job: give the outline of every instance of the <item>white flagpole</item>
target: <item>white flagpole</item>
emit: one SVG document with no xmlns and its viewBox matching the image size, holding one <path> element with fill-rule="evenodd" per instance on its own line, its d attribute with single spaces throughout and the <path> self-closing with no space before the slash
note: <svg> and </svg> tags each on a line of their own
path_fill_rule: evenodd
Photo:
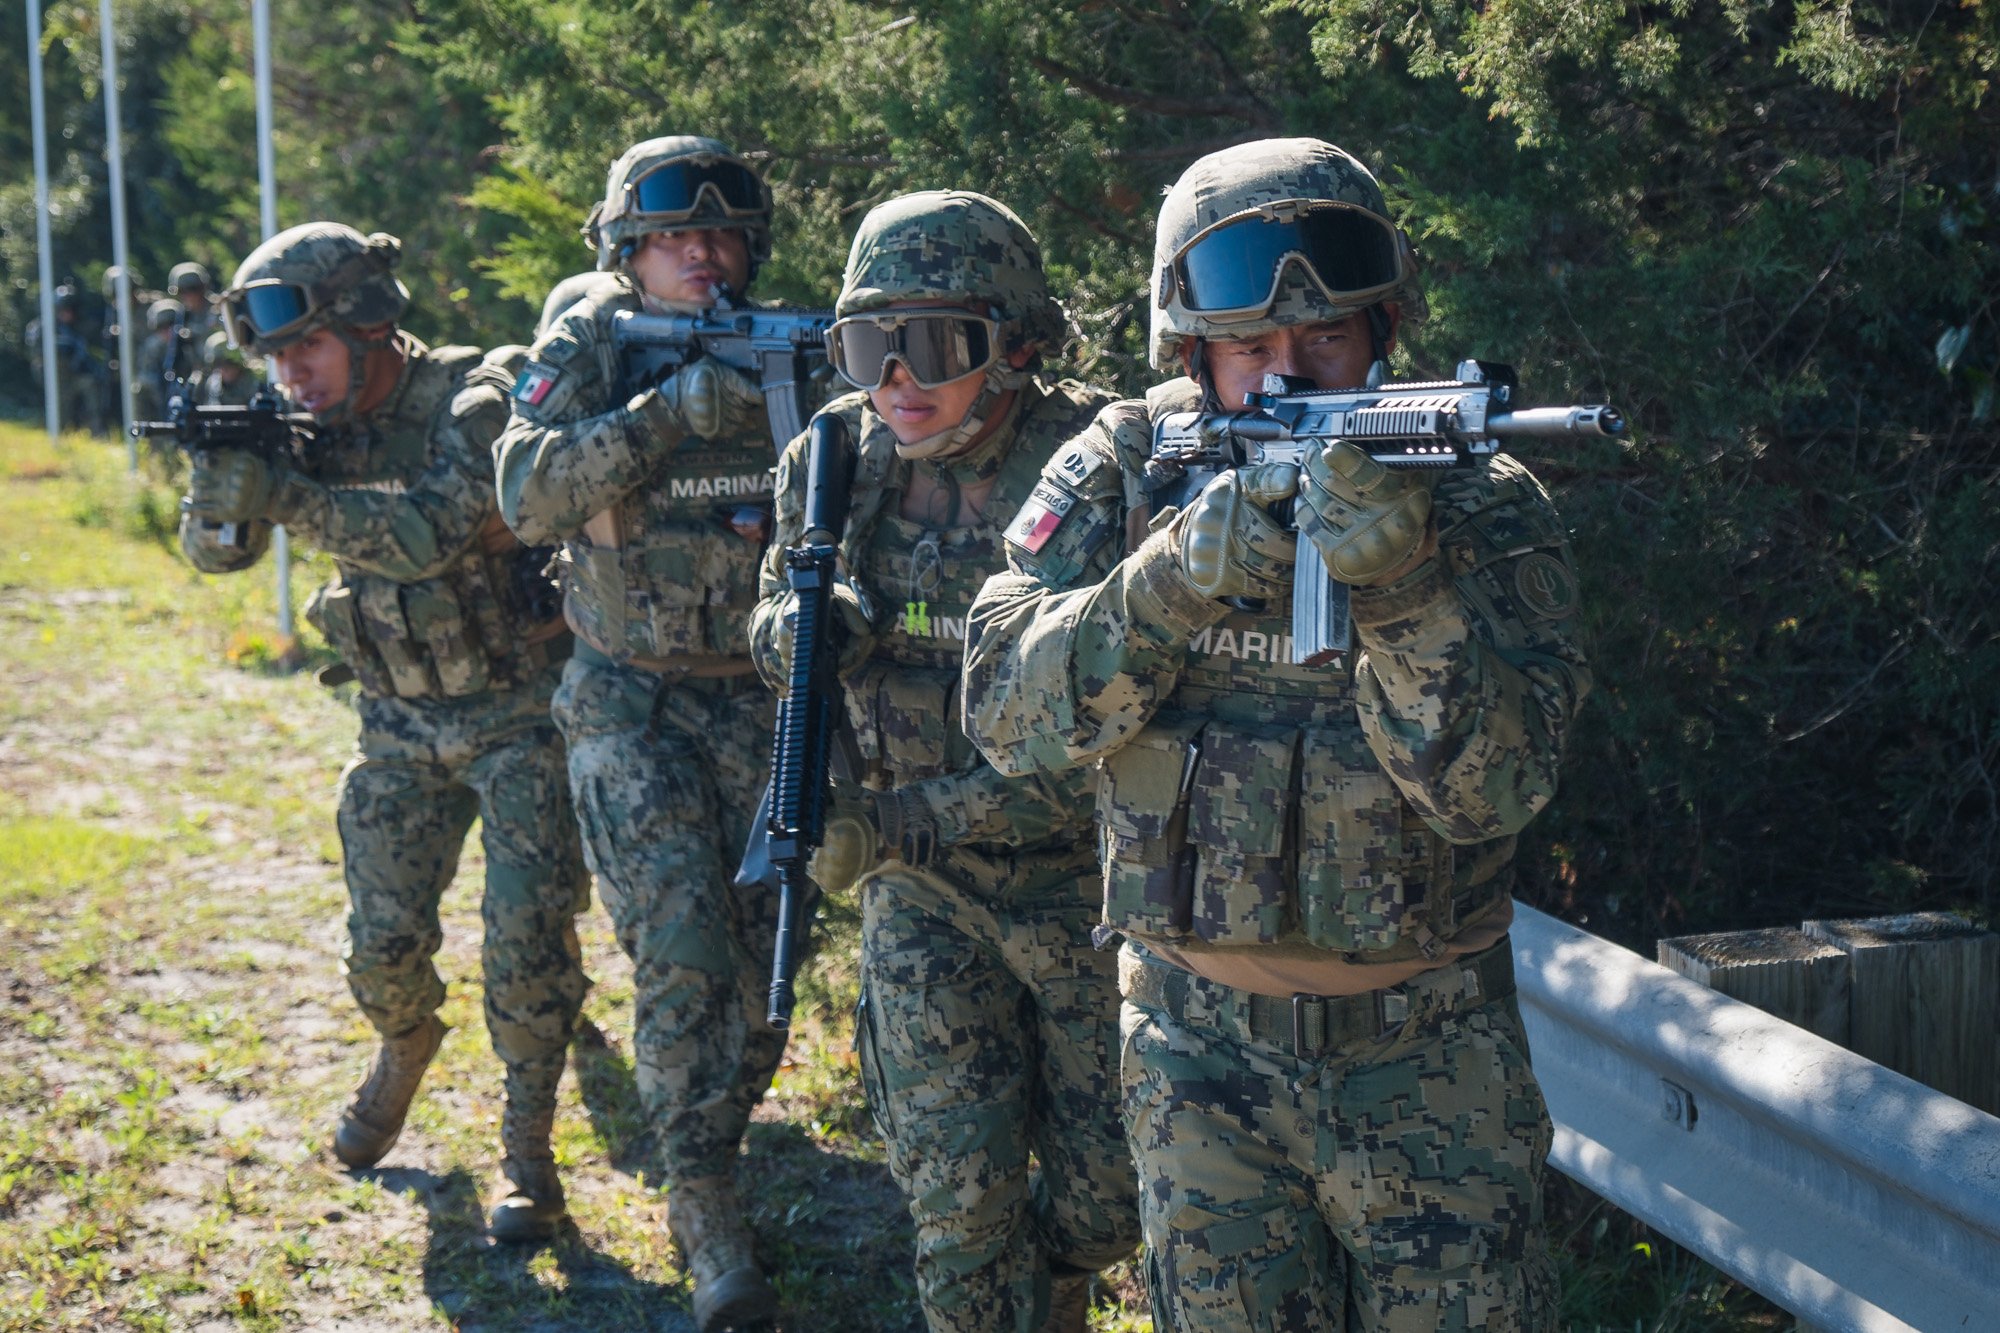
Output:
<svg viewBox="0 0 2000 1333">
<path fill-rule="evenodd" d="M 59 435 L 58 367 L 56 358 L 53 259 L 49 204 L 48 161 L 42 59 L 41 0 L 26 0 L 33 156 L 36 179 L 36 214 L 45 423 L 52 443 Z"/>
<path fill-rule="evenodd" d="M 138 464 L 138 441 L 132 436 L 133 412 L 132 372 L 133 360 L 131 319 L 130 270 L 122 150 L 122 129 L 118 85 L 116 45 L 112 0 L 100 0 L 100 18 L 104 93 L 107 134 L 106 139 L 114 260 L 120 270 L 114 295 L 119 316 L 119 361 L 120 417 L 128 450 L 128 470 L 136 472 Z"/>
<path fill-rule="evenodd" d="M 255 93 L 258 129 L 258 157 L 260 184 L 260 217 L 263 240 L 277 233 L 276 183 L 273 126 L 269 0 L 252 0 Z M 281 524 L 274 529 L 273 550 L 277 576 L 278 630 L 281 638 L 289 642 L 294 636 L 294 622 L 291 601 L 289 543 L 286 530 Z"/>
</svg>

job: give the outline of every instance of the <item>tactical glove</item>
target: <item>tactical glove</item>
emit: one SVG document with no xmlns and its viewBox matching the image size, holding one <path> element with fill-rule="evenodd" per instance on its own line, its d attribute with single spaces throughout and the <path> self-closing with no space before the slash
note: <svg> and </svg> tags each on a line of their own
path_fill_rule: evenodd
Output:
<svg viewBox="0 0 2000 1333">
<path fill-rule="evenodd" d="M 1235 597 L 1274 598 L 1290 589 L 1296 547 L 1294 536 L 1269 515 L 1268 506 L 1290 498 L 1296 493 L 1298 469 L 1283 463 L 1240 467 L 1214 477 L 1178 519 L 1181 562 L 1193 587 L 1213 600 Z"/>
<path fill-rule="evenodd" d="M 705 356 L 678 369 L 632 399 L 627 409 L 651 424 L 653 440 L 663 452 L 671 452 L 687 437 L 712 438 L 753 427 L 764 401 L 760 387 L 738 370 Z"/>
<path fill-rule="evenodd" d="M 927 802 L 912 788 L 899 788 L 879 793 L 837 781 L 830 796 L 823 840 L 808 866 L 808 875 L 827 892 L 849 889 L 862 875 L 888 857 L 910 866 L 922 868 L 935 862 L 941 849 L 936 819 Z"/>
<path fill-rule="evenodd" d="M 1388 469 L 1347 441 L 1336 440 L 1309 456 L 1301 472 L 1296 516 L 1300 534 L 1315 544 L 1333 578 L 1351 585 L 1366 585 L 1379 581 L 1415 555 L 1429 534 L 1432 494 L 1439 469 Z"/>
<path fill-rule="evenodd" d="M 836 781 L 830 794 L 822 842 L 807 865 L 808 876 L 826 893 L 842 893 L 852 888 L 860 876 L 883 859 L 884 852 L 880 833 L 874 821 L 873 805 L 868 792 L 852 784 Z"/>
<path fill-rule="evenodd" d="M 832 623 L 825 628 L 835 636 L 836 677 L 845 678 L 867 660 L 875 645 L 875 634 L 858 592 L 847 582 L 835 582 L 832 591 Z M 773 631 L 772 649 L 777 656 L 781 683 L 790 681 L 793 661 L 797 607 L 796 593 L 786 595 L 783 612 L 776 619 Z"/>
<path fill-rule="evenodd" d="M 286 478 L 286 470 L 245 449 L 231 448 L 201 451 L 197 456 L 191 473 L 186 509 L 190 516 L 209 523 L 236 523 L 265 518 L 283 520 L 269 511 Z"/>
</svg>

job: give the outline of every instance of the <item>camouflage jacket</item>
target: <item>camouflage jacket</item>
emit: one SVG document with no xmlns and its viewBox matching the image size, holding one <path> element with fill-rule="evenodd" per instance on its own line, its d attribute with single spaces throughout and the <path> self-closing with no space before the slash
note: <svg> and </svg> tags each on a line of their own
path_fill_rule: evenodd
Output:
<svg viewBox="0 0 2000 1333">
<path fill-rule="evenodd" d="M 293 447 L 275 511 L 285 514 L 287 530 L 335 558 L 337 579 L 317 591 L 305 612 L 370 694 L 408 698 L 457 697 L 524 682 L 566 653 L 566 641 L 535 586 L 550 553 L 526 550 L 499 519 L 491 471 L 491 447 L 506 418 L 507 369 L 468 347 L 429 348 L 404 335 L 405 365 L 389 397 L 363 419 L 319 430 L 309 445 Z M 270 523 L 254 522 L 242 546 L 220 545 L 218 528 L 183 517 L 179 539 L 191 563 L 207 572 L 230 572 L 251 566 L 269 545 Z"/>
<path fill-rule="evenodd" d="M 1553 797 L 1564 740 L 1591 677 L 1565 626 L 1578 601 L 1565 535 L 1549 496 L 1524 466 L 1506 456 L 1445 476 L 1435 491 L 1439 552 L 1392 586 L 1351 590 L 1350 609 L 1359 642 L 1349 660 L 1313 669 L 1288 662 L 1289 598 L 1259 611 L 1235 610 L 1194 591 L 1164 530 L 1172 510 L 1144 522 L 1143 472 L 1157 415 L 1193 403 L 1194 386 L 1181 380 L 1139 401 L 1115 403 L 1053 459 L 1038 495 L 1008 531 L 1010 572 L 988 581 L 974 606 L 964 689 L 969 734 L 1000 771 L 1019 774 L 1099 763 L 1100 845 L 1108 925 L 1183 950 L 1273 944 L 1337 953 L 1362 964 L 1442 955 L 1450 938 L 1505 900 L 1515 835 Z"/>
<path fill-rule="evenodd" d="M 1091 773 L 1079 768 L 1055 776 L 1031 772 L 1007 778 L 988 765 L 963 732 L 958 699 L 965 629 L 974 596 L 988 575 L 1004 568 L 1001 534 L 1059 445 L 1110 401 L 1109 395 L 1069 382 L 1051 385 L 1036 379 L 1023 389 L 1006 422 L 967 459 L 914 462 L 897 457 L 893 431 L 871 410 L 865 393 L 846 394 L 821 410 L 844 418 L 857 445 L 857 466 L 841 548 L 842 571 L 869 610 L 877 635 L 870 655 L 847 679 L 847 718 L 867 771 L 855 776 L 871 787 L 914 790 L 933 812 L 943 843 L 982 863 L 971 871 L 1024 871 L 1033 852 L 1056 851 L 1062 876 L 1071 879 L 1091 861 L 1073 854 L 1089 826 Z M 773 633 L 791 598 L 782 549 L 798 540 L 803 524 L 805 434 L 789 445 L 778 469 L 775 538 L 763 565 L 751 647 L 768 684 L 783 689 Z M 966 524 L 938 529 L 900 516 L 899 500 L 916 468 L 995 478 L 983 515 Z"/>
<path fill-rule="evenodd" d="M 740 533 L 762 528 L 771 487 L 772 445 L 761 406 L 751 427 L 717 439 L 690 437 L 662 459 L 652 444 L 658 431 L 680 429 L 650 386 L 625 384 L 612 329 L 617 312 L 641 310 L 641 298 L 628 281 L 596 289 L 561 314 L 534 345 L 512 398 L 512 417 L 495 450 L 502 511 L 512 528 L 530 543 L 561 541 L 566 616 L 581 640 L 613 660 L 653 669 L 725 674 L 751 669 L 744 655 L 763 542 Z"/>
</svg>

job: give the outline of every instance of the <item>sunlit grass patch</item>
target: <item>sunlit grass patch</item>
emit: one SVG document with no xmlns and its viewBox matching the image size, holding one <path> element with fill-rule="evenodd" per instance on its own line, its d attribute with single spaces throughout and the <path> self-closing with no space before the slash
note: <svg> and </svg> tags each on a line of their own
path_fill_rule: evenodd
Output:
<svg viewBox="0 0 2000 1333">
<path fill-rule="evenodd" d="M 90 821 L 60 816 L 0 816 L 0 912 L 37 903 L 56 895 L 74 894 L 121 880 L 159 852 L 155 840 L 111 829 Z"/>
</svg>

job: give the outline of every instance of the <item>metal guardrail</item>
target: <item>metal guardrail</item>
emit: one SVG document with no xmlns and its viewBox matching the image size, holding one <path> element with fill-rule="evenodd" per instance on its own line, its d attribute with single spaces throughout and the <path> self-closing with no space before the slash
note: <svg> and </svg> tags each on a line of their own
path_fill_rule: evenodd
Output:
<svg viewBox="0 0 2000 1333">
<path fill-rule="evenodd" d="M 1815 1327 L 1843 1330 L 2000 1331 L 2000 1120 L 1540 912 L 1522 906 L 1512 929 L 1519 989 L 1534 1060 L 1555 1123 L 1554 1166 Z"/>
</svg>

